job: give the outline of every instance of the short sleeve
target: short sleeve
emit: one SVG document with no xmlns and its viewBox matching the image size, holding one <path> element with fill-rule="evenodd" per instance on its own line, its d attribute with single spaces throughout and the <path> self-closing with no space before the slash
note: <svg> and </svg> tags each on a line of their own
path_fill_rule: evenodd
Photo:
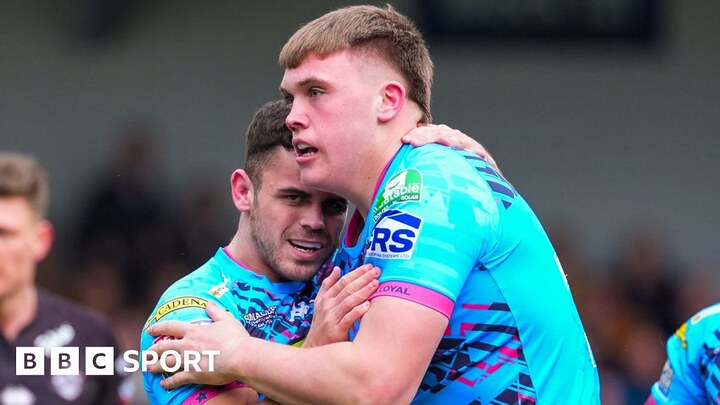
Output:
<svg viewBox="0 0 720 405">
<path fill-rule="evenodd" d="M 374 223 L 368 239 L 369 243 L 364 260 L 381 268 L 380 286 L 374 296 L 394 296 L 414 301 L 440 311 L 449 318 L 455 301 L 469 274 L 477 266 L 480 253 L 494 245 L 498 226 L 498 209 L 487 184 L 465 158 L 449 148 L 428 146 L 411 150 L 404 158 L 402 167 L 393 174 L 379 191 L 370 214 Z"/>
<path fill-rule="evenodd" d="M 168 338 L 163 336 L 155 337 L 150 336 L 146 331 L 149 326 L 156 323 L 173 320 L 200 324 L 212 322 L 205 310 L 208 300 L 212 299 L 214 303 L 222 308 L 226 308 L 225 304 L 209 296 L 203 296 L 187 294 L 178 294 L 170 297 L 162 297 L 159 304 L 153 312 L 144 327 L 141 337 L 141 350 L 146 350 L 159 340 Z M 232 389 L 246 387 L 241 382 L 234 382 L 221 387 L 205 386 L 193 384 L 185 385 L 169 390 L 160 386 L 160 381 L 168 377 L 166 373 L 155 374 L 148 372 L 142 372 L 144 387 L 151 404 L 170 404 L 201 403 Z"/>
</svg>

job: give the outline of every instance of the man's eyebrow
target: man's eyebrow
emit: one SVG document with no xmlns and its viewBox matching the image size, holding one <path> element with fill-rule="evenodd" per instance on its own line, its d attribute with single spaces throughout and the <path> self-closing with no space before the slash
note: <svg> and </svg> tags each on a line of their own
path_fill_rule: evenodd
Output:
<svg viewBox="0 0 720 405">
<path fill-rule="evenodd" d="M 299 195 L 305 197 L 307 197 L 311 195 L 309 192 L 299 189 L 295 187 L 283 187 L 285 188 L 280 188 L 276 190 L 277 195 L 278 194 L 294 194 Z"/>
<path fill-rule="evenodd" d="M 302 88 L 312 84 L 316 84 L 325 86 L 329 86 L 329 82 L 316 76 L 310 76 L 293 85 L 295 87 Z M 281 86 L 279 89 L 280 93 L 284 96 L 291 96 L 290 92 Z"/>
</svg>

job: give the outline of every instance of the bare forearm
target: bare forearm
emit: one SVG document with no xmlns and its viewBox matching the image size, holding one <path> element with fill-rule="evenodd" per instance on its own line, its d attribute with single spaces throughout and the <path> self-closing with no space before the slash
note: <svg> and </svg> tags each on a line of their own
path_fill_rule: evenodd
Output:
<svg viewBox="0 0 720 405">
<path fill-rule="evenodd" d="M 366 361 L 357 357 L 352 343 L 345 342 L 313 348 L 298 348 L 273 344 L 265 341 L 253 339 L 252 344 L 242 351 L 235 354 L 236 359 L 233 363 L 236 368 L 235 372 L 242 381 L 280 403 L 294 404 L 343 403 L 349 402 L 358 403 L 378 403 L 366 391 L 373 386 L 372 372 L 366 372 Z"/>
<path fill-rule="evenodd" d="M 184 338 L 162 340 L 152 347 L 159 353 L 209 347 L 221 348 L 221 353 L 215 360 L 213 373 L 209 361 L 200 370 L 179 372 L 163 380 L 163 387 L 170 388 L 189 383 L 216 385 L 239 380 L 280 403 L 350 403 L 389 404 L 408 403 L 414 396 L 424 373 L 447 325 L 447 318 L 438 312 L 410 301 L 389 297 L 377 297 L 362 320 L 362 328 L 352 342 L 343 342 L 310 348 L 299 348 L 266 341 L 248 336 L 244 329 L 237 330 L 234 321 L 221 319 L 213 313 L 211 315 L 216 322 L 200 330 L 198 325 L 168 322 L 156 325 L 153 331 L 159 335 L 168 334 Z M 215 331 L 210 335 L 207 330 L 214 327 Z M 159 367 L 150 371 L 159 372 Z"/>
<path fill-rule="evenodd" d="M 252 339 L 241 345 L 229 367 L 233 367 L 238 379 L 281 403 L 311 403 L 396 404 L 409 403 L 416 393 L 425 371 L 447 325 L 447 318 L 436 311 L 409 301 L 388 297 L 380 297 L 375 299 L 369 312 L 363 317 L 361 330 L 353 342 L 345 342 L 310 348 L 298 348 L 280 345 L 257 339 Z"/>
</svg>

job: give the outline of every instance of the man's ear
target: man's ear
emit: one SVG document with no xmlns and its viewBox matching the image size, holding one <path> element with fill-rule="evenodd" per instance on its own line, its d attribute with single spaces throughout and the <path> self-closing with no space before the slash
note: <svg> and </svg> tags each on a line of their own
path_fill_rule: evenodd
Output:
<svg viewBox="0 0 720 405">
<path fill-rule="evenodd" d="M 378 107 L 378 120 L 381 122 L 387 122 L 393 119 L 402 109 L 404 107 L 406 91 L 404 86 L 400 82 L 394 81 L 389 81 L 382 86 L 381 93 L 381 99 L 380 104 Z"/>
<path fill-rule="evenodd" d="M 253 184 L 245 170 L 237 169 L 231 174 L 231 189 L 233 202 L 239 212 L 247 212 L 251 209 L 255 197 Z"/>
<path fill-rule="evenodd" d="M 54 238 L 54 227 L 48 220 L 42 220 L 36 224 L 36 242 L 34 245 L 34 250 L 35 262 L 38 263 L 44 259 L 50 253 Z"/>
</svg>

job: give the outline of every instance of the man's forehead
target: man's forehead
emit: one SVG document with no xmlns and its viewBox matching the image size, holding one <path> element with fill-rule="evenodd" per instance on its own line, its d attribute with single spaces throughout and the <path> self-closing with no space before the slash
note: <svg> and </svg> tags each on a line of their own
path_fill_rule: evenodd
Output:
<svg viewBox="0 0 720 405">
<path fill-rule="evenodd" d="M 344 49 L 327 54 L 311 53 L 304 57 L 300 64 L 294 68 L 285 68 L 284 75 L 281 84 L 281 91 L 289 86 L 301 86 L 312 81 L 329 81 L 332 77 L 332 73 L 339 73 L 326 70 L 330 67 L 336 65 L 355 64 L 357 61 L 353 58 L 354 52 L 348 49 Z"/>
<path fill-rule="evenodd" d="M 27 198 L 20 196 L 2 196 L 0 199 L 0 220 L 5 220 L 6 226 L 11 223 L 16 224 L 31 222 L 35 220 L 35 215 L 31 205 Z"/>
</svg>

